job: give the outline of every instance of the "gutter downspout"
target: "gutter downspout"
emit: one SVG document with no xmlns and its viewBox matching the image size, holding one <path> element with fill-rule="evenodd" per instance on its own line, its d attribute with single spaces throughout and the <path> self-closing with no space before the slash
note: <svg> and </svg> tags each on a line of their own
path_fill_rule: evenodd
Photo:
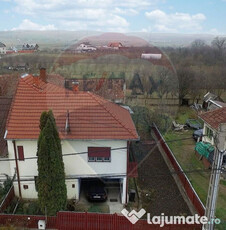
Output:
<svg viewBox="0 0 226 230">
<path fill-rule="evenodd" d="M 11 141 L 13 142 L 14 149 L 14 153 L 16 166 L 17 177 L 19 192 L 19 198 L 22 198 L 21 187 L 20 181 L 19 170 L 17 157 L 16 146 L 15 140 Z"/>
</svg>

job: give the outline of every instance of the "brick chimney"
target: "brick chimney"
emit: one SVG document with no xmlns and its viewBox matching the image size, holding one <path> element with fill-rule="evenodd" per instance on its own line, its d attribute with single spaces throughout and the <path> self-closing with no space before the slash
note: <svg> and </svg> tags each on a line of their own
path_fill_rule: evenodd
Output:
<svg viewBox="0 0 226 230">
<path fill-rule="evenodd" d="M 77 81 L 73 81 L 72 84 L 72 89 L 74 92 L 78 92 L 79 90 L 79 82 Z"/>
<path fill-rule="evenodd" d="M 46 69 L 47 68 L 41 67 L 40 70 L 40 79 L 45 82 L 47 82 Z"/>
</svg>

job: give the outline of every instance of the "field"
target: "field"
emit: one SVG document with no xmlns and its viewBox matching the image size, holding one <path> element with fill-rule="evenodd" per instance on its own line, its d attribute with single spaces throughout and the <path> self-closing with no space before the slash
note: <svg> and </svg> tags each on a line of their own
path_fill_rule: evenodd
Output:
<svg viewBox="0 0 226 230">
<path fill-rule="evenodd" d="M 201 161 L 199 161 L 195 154 L 194 148 L 195 146 L 195 141 L 191 138 L 192 136 L 193 130 L 183 130 L 185 131 L 178 132 L 170 131 L 165 134 L 165 138 L 169 146 L 174 153 L 177 159 L 185 171 L 191 171 L 190 173 L 186 173 L 191 182 L 203 203 L 205 206 L 206 202 L 206 199 L 208 191 L 209 180 L 210 176 L 210 171 L 196 171 L 204 169 L 204 167 Z M 226 220 L 226 184 L 224 180 L 220 184 L 219 191 L 217 207 L 216 216 L 222 220 Z M 187 107 L 180 107 L 176 121 L 182 124 L 184 124 L 187 118 L 196 118 L 197 116 L 195 112 L 191 109 Z M 177 140 L 182 139 L 183 140 L 168 142 L 171 140 Z"/>
</svg>

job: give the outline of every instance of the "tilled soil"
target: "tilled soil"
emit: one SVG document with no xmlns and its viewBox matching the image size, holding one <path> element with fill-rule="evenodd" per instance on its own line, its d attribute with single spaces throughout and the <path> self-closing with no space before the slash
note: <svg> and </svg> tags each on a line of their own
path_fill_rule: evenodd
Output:
<svg viewBox="0 0 226 230">
<path fill-rule="evenodd" d="M 192 215 L 178 188 L 171 173 L 160 152 L 157 146 L 154 144 L 147 146 L 140 143 L 134 147 L 135 156 L 139 163 L 138 172 L 138 186 L 141 192 L 141 197 L 142 207 L 153 216 L 163 213 L 168 216 L 181 215 Z"/>
</svg>

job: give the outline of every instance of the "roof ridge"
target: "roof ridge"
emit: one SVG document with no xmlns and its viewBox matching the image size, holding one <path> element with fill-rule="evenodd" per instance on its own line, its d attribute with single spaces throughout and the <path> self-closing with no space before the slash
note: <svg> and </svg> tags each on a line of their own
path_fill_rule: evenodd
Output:
<svg viewBox="0 0 226 230">
<path fill-rule="evenodd" d="M 92 98 L 99 103 L 99 105 L 103 107 L 118 123 L 129 132 L 135 137 L 134 133 L 127 127 L 121 122 L 120 121 L 116 116 L 116 115 L 111 112 L 102 104 L 101 104 L 97 98 L 99 98 L 99 96 L 88 91 L 88 94 L 91 95 Z M 112 104 L 116 105 L 116 104 L 110 101 L 106 100 L 107 101 Z"/>
</svg>

